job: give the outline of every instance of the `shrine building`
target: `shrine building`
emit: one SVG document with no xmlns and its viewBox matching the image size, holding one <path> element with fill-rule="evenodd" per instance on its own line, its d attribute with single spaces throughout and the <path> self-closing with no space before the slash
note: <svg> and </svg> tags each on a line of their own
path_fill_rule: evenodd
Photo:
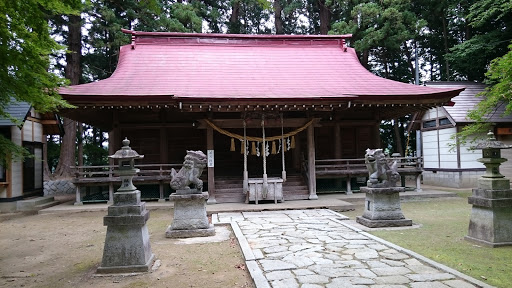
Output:
<svg viewBox="0 0 512 288">
<path fill-rule="evenodd" d="M 385 79 L 372 74 L 361 65 L 354 49 L 347 46 L 346 41 L 352 35 L 246 35 L 146 32 L 122 30 L 133 38 L 131 44 L 121 47 L 117 69 L 110 78 L 90 83 L 67 87 L 60 90 L 62 97 L 77 108 L 60 111 L 63 116 L 109 131 L 109 149 L 111 154 L 120 148 L 122 140 L 126 137 L 131 141 L 130 146 L 144 157 L 139 164 L 181 164 L 187 150 L 200 150 L 208 155 L 208 168 L 203 172 L 210 196 L 209 203 L 244 202 L 249 188 L 243 183 L 256 179 L 269 185 L 281 182 L 284 200 L 317 198 L 317 183 L 327 175 L 335 181 L 342 181 L 349 192 L 358 175 L 340 159 L 362 159 L 367 148 L 380 148 L 379 126 L 381 121 L 446 105 L 465 88 L 461 87 L 442 88 L 418 86 Z"/>
</svg>

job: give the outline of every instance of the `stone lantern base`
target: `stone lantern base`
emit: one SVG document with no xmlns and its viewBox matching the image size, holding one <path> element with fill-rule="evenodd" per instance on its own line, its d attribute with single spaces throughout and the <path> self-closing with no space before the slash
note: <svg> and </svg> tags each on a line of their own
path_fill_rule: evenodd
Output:
<svg viewBox="0 0 512 288">
<path fill-rule="evenodd" d="M 391 227 L 412 226 L 412 220 L 405 218 L 401 209 L 399 193 L 406 190 L 402 187 L 373 188 L 367 187 L 361 187 L 362 192 L 366 193 L 365 204 L 365 210 L 362 216 L 356 217 L 356 222 L 370 228 L 387 227 Z"/>
<path fill-rule="evenodd" d="M 491 247 L 512 246 L 512 190 L 508 189 L 504 190 L 483 189 L 479 188 L 473 190 L 472 196 L 468 198 L 468 203 L 473 205 L 469 225 L 468 234 L 464 239 Z M 502 179 L 506 182 L 503 186 L 509 186 L 509 179 Z"/>
<path fill-rule="evenodd" d="M 170 196 L 170 200 L 174 202 L 174 216 L 173 221 L 166 231 L 166 238 L 179 238 L 202 237 L 211 236 L 215 235 L 214 225 L 209 223 L 206 211 L 206 204 L 208 197 L 208 192 L 201 192 L 191 189 L 185 190 L 178 190 Z"/>
<path fill-rule="evenodd" d="M 149 212 L 145 207 L 145 203 L 140 201 L 140 190 L 128 192 L 116 192 L 114 195 L 114 205 L 108 206 L 108 215 L 104 217 L 104 224 L 107 228 L 102 262 L 100 267 L 97 268 L 97 273 L 116 273 L 147 272 L 150 268 L 154 259 L 154 255 L 151 251 L 148 229 L 146 223 L 149 218 Z"/>
</svg>

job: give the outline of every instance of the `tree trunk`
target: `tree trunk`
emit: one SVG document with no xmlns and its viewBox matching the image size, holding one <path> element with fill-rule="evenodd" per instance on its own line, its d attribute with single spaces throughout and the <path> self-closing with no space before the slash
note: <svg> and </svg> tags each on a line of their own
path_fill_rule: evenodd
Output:
<svg viewBox="0 0 512 288">
<path fill-rule="evenodd" d="M 274 10 L 274 20 L 275 24 L 276 34 L 284 34 L 284 30 L 282 16 L 282 8 L 280 2 L 280 0 L 274 0 L 273 6 Z"/>
<path fill-rule="evenodd" d="M 399 123 L 399 119 L 397 118 L 395 119 L 393 119 L 393 126 L 395 137 L 396 148 L 397 150 L 396 152 L 400 153 L 401 156 L 404 156 L 404 153 L 402 143 L 402 139 L 398 123 Z"/>
<path fill-rule="evenodd" d="M 319 13 L 320 19 L 320 34 L 325 35 L 327 35 L 330 28 L 330 22 L 331 14 L 329 9 L 326 5 L 325 0 L 318 0 Z"/>
<path fill-rule="evenodd" d="M 232 13 L 230 17 L 228 31 L 229 29 L 229 33 L 234 34 L 239 34 L 241 33 L 240 29 L 241 27 L 239 19 L 240 15 L 240 3 L 238 0 L 234 0 L 232 6 Z"/>
<path fill-rule="evenodd" d="M 63 124 L 65 133 L 62 139 L 61 147 L 60 152 L 59 161 L 54 174 L 53 173 L 54 178 L 59 179 L 70 178 L 73 173 L 72 166 L 75 166 L 75 155 L 76 133 L 76 122 L 72 120 L 67 118 L 63 118 Z"/>
<path fill-rule="evenodd" d="M 366 49 L 362 51 L 362 55 L 361 64 L 367 69 L 369 69 L 368 60 L 369 62 L 369 51 L 370 50 Z"/>
<path fill-rule="evenodd" d="M 80 83 L 81 69 L 80 61 L 81 55 L 81 19 L 79 15 L 69 16 L 68 35 L 68 48 L 69 52 L 66 55 L 66 59 L 67 65 L 65 70 L 66 76 L 70 81 L 70 85 L 76 85 Z M 64 118 L 64 135 L 62 139 L 59 161 L 54 174 L 54 178 L 70 178 L 73 172 L 70 166 L 75 166 L 75 155 L 76 133 L 76 122 L 70 119 Z"/>
<path fill-rule="evenodd" d="M 443 15 L 442 19 L 443 31 L 443 35 L 444 45 L 445 55 L 449 53 L 448 40 L 448 35 L 446 19 L 445 15 Z M 445 57 L 446 81 L 450 81 L 450 74 L 449 63 L 446 57 Z"/>
<path fill-rule="evenodd" d="M 84 165 L 83 158 L 83 124 L 78 122 L 77 124 L 78 132 L 77 146 L 78 150 L 78 156 L 77 163 L 78 161 L 78 166 L 82 166 Z"/>
<path fill-rule="evenodd" d="M 50 171 L 48 163 L 48 153 L 47 140 L 46 135 L 43 139 L 43 181 L 48 181 L 52 179 L 51 171 Z"/>
</svg>

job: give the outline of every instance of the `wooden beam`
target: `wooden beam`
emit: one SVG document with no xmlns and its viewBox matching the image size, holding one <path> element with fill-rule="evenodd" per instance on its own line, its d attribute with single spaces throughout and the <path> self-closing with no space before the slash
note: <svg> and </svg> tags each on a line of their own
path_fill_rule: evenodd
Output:
<svg viewBox="0 0 512 288">
<path fill-rule="evenodd" d="M 207 204 L 216 204 L 215 193 L 215 182 L 214 171 L 214 167 L 208 167 L 208 189 L 209 197 L 207 201 Z M 211 150 L 214 151 L 214 133 L 213 128 L 209 127 L 205 130 L 207 130 L 207 150 Z"/>
<path fill-rule="evenodd" d="M 217 119 L 215 120 L 209 120 L 212 122 L 219 128 L 243 128 L 243 119 Z M 300 127 L 307 123 L 311 119 L 301 118 L 284 118 L 283 123 L 283 127 L 291 128 L 295 128 Z M 273 120 L 272 119 L 265 122 L 265 128 L 281 128 L 281 123 L 279 119 Z M 261 128 L 261 123 L 255 119 L 254 121 L 247 121 L 247 128 Z M 205 129 L 209 126 L 202 120 L 199 120 L 200 124 L 198 128 L 201 129 Z"/>
</svg>

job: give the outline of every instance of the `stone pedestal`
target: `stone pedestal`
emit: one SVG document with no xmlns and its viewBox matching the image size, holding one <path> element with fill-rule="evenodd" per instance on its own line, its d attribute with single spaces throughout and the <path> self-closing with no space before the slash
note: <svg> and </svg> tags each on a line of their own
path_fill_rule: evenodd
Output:
<svg viewBox="0 0 512 288">
<path fill-rule="evenodd" d="M 478 180 L 478 188 L 474 189 L 471 197 L 468 198 L 468 203 L 473 205 L 469 225 L 468 234 L 464 239 L 491 247 L 509 246 L 512 245 L 512 191 L 510 188 L 510 180 L 504 177 L 499 170 L 499 166 L 508 159 L 501 158 L 501 149 L 510 149 L 512 147 L 496 140 L 492 131 L 489 131 L 487 140 L 478 144 L 475 148 L 482 149 L 482 158 L 476 159 L 486 167 L 486 171 Z"/>
<path fill-rule="evenodd" d="M 208 192 L 200 192 L 194 189 L 185 189 L 183 190 L 178 190 L 174 193 L 170 195 L 170 200 L 174 202 L 174 216 L 172 224 L 166 229 L 166 237 L 171 238 L 179 238 L 202 237 L 215 235 L 214 225 L 209 223 L 206 211 L 206 204 L 208 197 Z"/>
<path fill-rule="evenodd" d="M 399 193 L 405 191 L 405 188 L 401 187 L 371 188 L 369 187 L 361 187 L 361 192 L 366 193 L 365 204 L 365 210 L 362 216 L 356 217 L 356 222 L 371 228 L 384 227 L 391 227 L 412 226 L 412 220 L 405 218 L 401 209 Z"/>
<path fill-rule="evenodd" d="M 469 225 L 468 234 L 464 239 L 487 246 L 493 247 L 506 246 L 512 245 L 512 190 L 506 188 L 510 188 L 509 179 L 504 178 L 491 180 L 483 178 L 479 179 L 480 188 L 474 189 L 471 197 L 468 198 L 468 203 L 473 205 Z"/>
<path fill-rule="evenodd" d="M 128 192 L 116 192 L 114 195 L 114 205 L 108 207 L 108 215 L 104 217 L 104 224 L 107 228 L 103 257 L 101 265 L 97 270 L 98 273 L 118 273 L 147 272 L 151 266 L 154 259 L 154 255 L 151 251 L 148 229 L 146 223 L 149 218 L 149 211 L 146 210 L 145 203 L 140 201 L 140 191 L 136 190 Z"/>
</svg>

